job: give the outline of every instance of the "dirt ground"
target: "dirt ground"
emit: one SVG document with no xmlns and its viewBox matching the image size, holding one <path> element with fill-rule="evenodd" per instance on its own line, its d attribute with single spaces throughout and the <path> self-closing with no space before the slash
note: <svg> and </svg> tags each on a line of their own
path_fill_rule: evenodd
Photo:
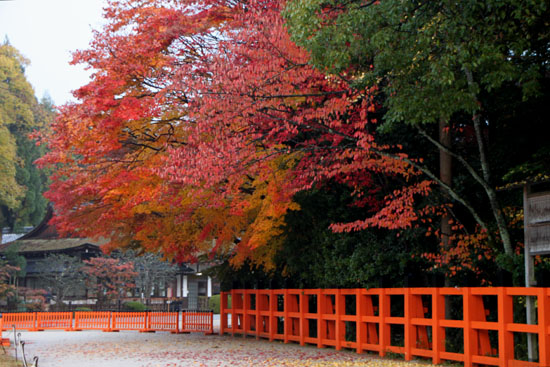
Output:
<svg viewBox="0 0 550 367">
<path fill-rule="evenodd" d="M 426 367 L 432 365 L 422 362 L 408 362 L 379 358 L 373 355 L 359 355 L 350 351 L 336 351 L 332 349 L 319 349 L 314 346 L 303 346 L 238 337 L 196 334 L 187 334 L 173 335 L 169 333 L 142 333 L 131 331 L 115 333 L 106 333 L 99 331 L 70 332 L 60 331 L 29 332 L 21 331 L 21 338 L 24 342 L 27 361 L 38 355 L 40 367 L 187 367 L 222 367 L 267 366 L 350 367 L 387 367 L 391 366 L 414 367 Z"/>
</svg>

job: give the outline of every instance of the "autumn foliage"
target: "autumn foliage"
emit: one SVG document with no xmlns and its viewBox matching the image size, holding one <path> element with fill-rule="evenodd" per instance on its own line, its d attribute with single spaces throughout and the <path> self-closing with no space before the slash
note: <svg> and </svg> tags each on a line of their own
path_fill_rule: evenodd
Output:
<svg viewBox="0 0 550 367">
<path fill-rule="evenodd" d="M 127 292 L 132 290 L 135 286 L 134 279 L 137 274 L 134 270 L 133 263 L 129 262 L 125 263 L 119 259 L 99 257 L 85 260 L 83 270 L 87 277 L 87 287 L 95 293 L 99 303 L 103 303 L 112 300 L 119 300 L 125 297 Z"/>
<path fill-rule="evenodd" d="M 89 49 L 75 53 L 74 62 L 87 65 L 93 72 L 92 82 L 74 92 L 79 102 L 63 106 L 50 134 L 41 138 L 49 145 L 50 153 L 39 162 L 44 166 L 57 167 L 47 197 L 56 204 L 57 217 L 53 220 L 60 231 L 82 236 L 111 238 L 107 249 L 139 245 L 150 250 L 159 250 L 178 261 L 189 260 L 202 253 L 231 253 L 236 264 L 248 259 L 269 267 L 277 248 L 285 213 L 299 207 L 291 200 L 295 192 L 331 182 L 352 187 L 356 205 L 364 208 L 365 218 L 354 222 L 332 224 L 335 231 L 351 231 L 373 226 L 395 229 L 408 227 L 418 218 L 413 197 L 428 194 L 430 187 L 407 162 L 399 147 L 377 144 L 374 133 L 378 106 L 373 97 L 376 88 L 352 89 L 353 80 L 325 75 L 308 65 L 308 53 L 291 42 L 281 15 L 283 3 L 275 0 L 242 2 L 226 0 L 190 1 L 143 0 L 139 1 L 111 1 L 105 13 L 108 22 L 103 31 L 97 33 Z M 375 180 L 379 175 L 405 184 L 401 188 L 389 193 L 381 191 Z"/>
<path fill-rule="evenodd" d="M 4 260 L 0 260 L 0 299 L 4 299 L 8 297 L 12 296 L 16 293 L 16 289 L 14 285 L 11 280 L 15 272 L 19 271 L 19 268 L 10 265 Z"/>
</svg>

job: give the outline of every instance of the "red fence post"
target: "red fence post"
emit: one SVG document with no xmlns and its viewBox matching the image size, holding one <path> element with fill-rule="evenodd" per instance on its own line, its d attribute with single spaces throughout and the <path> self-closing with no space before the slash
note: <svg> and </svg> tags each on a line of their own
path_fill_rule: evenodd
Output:
<svg viewBox="0 0 550 367">
<path fill-rule="evenodd" d="M 38 325 L 37 314 L 35 311 L 33 314 L 33 325 L 32 329 L 28 330 L 31 331 L 38 331 Z"/>
<path fill-rule="evenodd" d="M 341 296 L 341 290 L 337 288 L 335 296 L 335 340 L 336 344 L 335 349 L 341 351 L 342 345 L 345 341 L 345 331 L 346 333 L 345 325 L 345 321 L 340 320 L 344 314 L 345 316 L 345 296 Z"/>
<path fill-rule="evenodd" d="M 307 330 L 305 315 L 305 311 L 308 306 L 306 300 L 309 297 L 305 295 L 303 290 L 302 289 L 299 295 L 299 311 L 300 315 L 299 324 L 300 342 L 299 340 L 300 345 L 305 345 L 306 330 Z"/>
<path fill-rule="evenodd" d="M 230 292 L 231 296 L 231 335 L 234 336 L 235 332 L 236 325 L 237 321 L 237 317 L 235 313 L 235 291 L 233 288 Z"/>
<path fill-rule="evenodd" d="M 463 302 L 463 316 L 464 326 L 463 330 L 464 346 L 464 367 L 471 367 L 473 363 L 472 360 L 472 356 L 477 353 L 475 333 L 475 330 L 472 329 L 471 320 L 472 322 L 472 301 L 473 301 L 470 288 L 462 288 Z"/>
<path fill-rule="evenodd" d="M 411 323 L 415 305 L 412 299 L 409 288 L 403 288 L 404 306 L 404 359 L 409 362 L 412 358 L 412 349 L 415 344 L 414 326 Z"/>
<path fill-rule="evenodd" d="M 390 317 L 391 312 L 390 305 L 390 296 L 386 294 L 385 289 L 380 289 L 379 302 L 379 339 L 380 351 L 379 353 L 382 357 L 386 355 L 386 347 L 390 345 L 391 332 L 390 325 L 386 322 L 386 318 Z"/>
<path fill-rule="evenodd" d="M 537 297 L 538 301 L 538 326 L 539 362 L 541 366 L 550 366 L 550 340 L 549 336 L 550 316 L 550 303 L 548 299 L 549 293 L 548 295 L 549 290 L 545 288 L 539 288 Z"/>
<path fill-rule="evenodd" d="M 435 364 L 441 364 L 441 352 L 445 350 L 445 328 L 440 326 L 440 321 L 445 319 L 445 296 L 440 294 L 439 288 L 434 288 L 432 295 L 432 318 L 433 322 L 432 331 L 432 348 L 433 352 L 432 363 Z"/>
<path fill-rule="evenodd" d="M 243 290 L 243 337 L 246 337 L 251 331 L 250 315 L 249 313 L 251 309 L 251 295 L 250 290 Z"/>
<path fill-rule="evenodd" d="M 261 313 L 260 308 L 261 310 L 260 304 L 261 306 L 260 297 L 260 292 L 257 288 L 254 292 L 255 294 L 255 329 L 256 339 L 260 339 L 261 321 Z"/>
<path fill-rule="evenodd" d="M 323 316 L 325 303 L 324 300 L 324 294 L 322 289 L 318 289 L 317 298 L 317 337 L 318 341 L 317 342 L 317 346 L 318 348 L 322 348 L 324 347 L 323 342 L 324 333 L 323 324 Z"/>
<path fill-rule="evenodd" d="M 498 346 L 499 362 L 500 366 L 508 366 L 510 361 L 514 359 L 514 333 L 507 330 L 507 325 L 513 323 L 513 298 L 506 293 L 506 288 L 499 288 L 497 296 L 498 298 L 498 333 L 499 335 L 498 340 L 499 348 Z"/>
<path fill-rule="evenodd" d="M 227 292 L 220 292 L 220 329 L 219 334 L 222 335 L 225 333 L 225 329 L 227 328 L 228 320 L 226 309 L 227 307 L 227 299 L 228 295 Z"/>
<path fill-rule="evenodd" d="M 378 317 L 376 323 L 372 322 L 372 318 L 364 327 L 366 328 L 366 339 L 367 344 L 378 344 L 378 346 L 380 342 L 379 331 L 376 327 L 377 322 L 380 326 L 380 313 L 378 313 Z M 376 317 L 372 299 L 375 294 L 376 293 L 372 292 L 366 295 L 363 299 L 363 311 L 362 315 L 369 317 Z M 380 294 L 377 295 L 380 297 Z"/>
<path fill-rule="evenodd" d="M 355 290 L 356 298 L 356 343 L 357 341 L 356 352 L 359 354 L 363 353 L 363 349 L 362 345 L 364 341 L 363 339 L 366 334 L 366 324 L 362 321 L 362 317 L 366 314 L 364 298 L 362 294 L 362 289 L 359 288 Z"/>
<path fill-rule="evenodd" d="M 275 315 L 273 314 L 276 312 L 277 308 L 277 297 L 275 294 L 274 290 L 270 290 L 269 293 L 269 340 L 272 341 L 274 340 L 275 334 L 277 330 L 277 319 Z"/>
<path fill-rule="evenodd" d="M 284 329 L 283 341 L 285 344 L 288 343 L 288 337 L 290 334 L 291 327 L 292 323 L 290 322 L 290 318 L 288 315 L 288 310 L 290 307 L 290 300 L 288 296 L 288 289 L 285 289 L 283 293 L 283 302 L 284 322 L 284 326 L 283 331 Z"/>
<path fill-rule="evenodd" d="M 81 331 L 81 329 L 79 329 L 80 319 L 80 311 L 79 313 L 78 311 L 74 313 L 74 330 L 77 331 Z"/>
</svg>

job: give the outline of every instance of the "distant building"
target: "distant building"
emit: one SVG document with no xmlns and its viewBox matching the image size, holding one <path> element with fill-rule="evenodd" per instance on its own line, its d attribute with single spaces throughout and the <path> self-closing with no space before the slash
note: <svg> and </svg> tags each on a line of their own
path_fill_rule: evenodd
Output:
<svg viewBox="0 0 550 367">
<path fill-rule="evenodd" d="M 80 258 L 82 260 L 87 260 L 93 257 L 101 256 L 101 243 L 85 238 L 77 238 L 61 237 L 52 225 L 48 224 L 53 215 L 53 209 L 49 207 L 44 219 L 40 224 L 33 229 L 9 242 L 4 243 L 0 245 L 0 258 L 10 247 L 15 246 L 16 252 L 27 260 L 26 275 L 19 284 L 27 288 L 36 289 L 44 288 L 36 265 L 49 254 L 63 254 Z M 211 264 L 181 264 L 175 280 L 155 287 L 153 296 L 151 300 L 153 304 L 172 304 L 182 309 L 197 309 L 207 307 L 207 299 L 220 291 L 219 283 L 203 273 Z M 87 293 L 84 288 L 81 292 L 68 298 L 75 303 L 88 303 L 94 300 L 87 300 Z M 139 290 L 132 299 L 139 300 Z"/>
<path fill-rule="evenodd" d="M 208 307 L 203 302 L 214 295 L 220 293 L 220 285 L 218 281 L 209 276 L 203 274 L 203 272 L 209 269 L 213 265 L 209 264 L 198 263 L 196 264 L 184 264 L 180 265 L 180 269 L 176 277 L 175 287 L 176 293 L 170 296 L 183 301 L 182 308 L 191 309 L 199 309 Z"/>
<path fill-rule="evenodd" d="M 0 256 L 4 254 L 10 248 L 14 247 L 17 253 L 25 258 L 27 263 L 26 268 L 26 276 L 18 285 L 33 289 L 37 289 L 42 288 L 40 276 L 37 271 L 37 264 L 42 261 L 47 255 L 54 254 L 63 254 L 80 258 L 82 260 L 87 260 L 93 257 L 97 257 L 101 254 L 101 250 L 98 244 L 89 239 L 79 238 L 64 238 L 59 235 L 53 226 L 48 225 L 49 220 L 52 218 L 53 210 L 49 208 L 42 222 L 32 230 L 10 242 L 3 243 L 0 247 Z"/>
</svg>

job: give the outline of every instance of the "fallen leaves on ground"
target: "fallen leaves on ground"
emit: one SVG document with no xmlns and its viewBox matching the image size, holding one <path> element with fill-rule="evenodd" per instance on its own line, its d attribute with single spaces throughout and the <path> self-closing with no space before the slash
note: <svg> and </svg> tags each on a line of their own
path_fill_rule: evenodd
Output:
<svg viewBox="0 0 550 367">
<path fill-rule="evenodd" d="M 239 337 L 195 334 L 174 335 L 167 333 L 145 334 L 134 332 L 106 333 L 90 331 L 73 333 L 61 332 L 23 333 L 22 339 L 26 341 L 27 357 L 36 355 L 40 357 L 40 367 L 72 366 L 87 367 L 105 366 L 110 367 L 245 367 L 249 366 L 270 367 L 400 367 L 425 367 L 430 365 L 422 362 L 410 362 L 388 359 L 381 359 L 374 355 L 366 354 L 359 355 L 351 351 L 336 351 L 330 348 L 319 349 L 314 346 L 302 346 L 292 343 L 272 342 Z"/>
</svg>

